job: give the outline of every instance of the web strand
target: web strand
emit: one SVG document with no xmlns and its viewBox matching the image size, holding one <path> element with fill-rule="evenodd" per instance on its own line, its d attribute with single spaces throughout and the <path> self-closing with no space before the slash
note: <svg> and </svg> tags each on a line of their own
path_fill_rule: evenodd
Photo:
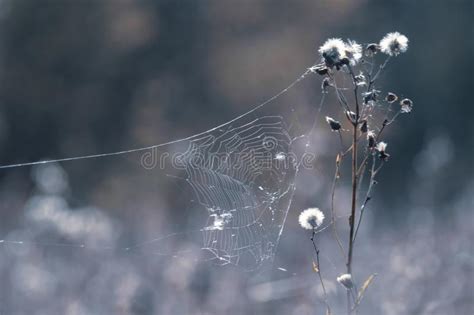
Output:
<svg viewBox="0 0 474 315">
<path fill-rule="evenodd" d="M 174 144 L 181 142 L 192 140 L 199 137 L 217 130 L 253 113 L 287 92 L 294 86 L 306 77 L 311 71 L 308 69 L 284 89 L 270 98 L 256 106 L 250 110 L 228 121 L 210 129 L 187 137 L 166 142 L 149 146 L 113 152 L 79 156 L 73 157 L 39 161 L 22 163 L 4 165 L 0 165 L 0 169 L 14 168 L 38 165 L 52 163 L 64 162 L 88 159 L 100 158 L 105 157 L 114 156 L 149 150 Z"/>
</svg>

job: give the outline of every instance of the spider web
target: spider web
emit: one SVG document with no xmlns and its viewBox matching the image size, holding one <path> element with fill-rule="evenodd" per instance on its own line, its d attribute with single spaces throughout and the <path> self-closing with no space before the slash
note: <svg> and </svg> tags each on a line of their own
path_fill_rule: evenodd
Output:
<svg viewBox="0 0 474 315">
<path fill-rule="evenodd" d="M 130 159 L 135 161 L 141 160 L 141 171 L 148 172 L 147 176 L 162 176 L 159 172 L 186 184 L 191 193 L 183 193 L 192 203 L 189 209 L 193 224 L 185 233 L 183 227 L 165 236 L 120 249 L 130 252 L 146 251 L 152 248 L 154 254 L 175 256 L 183 254 L 178 250 L 169 250 L 176 247 L 176 238 L 181 237 L 198 244 L 201 260 L 210 261 L 219 265 L 233 265 L 248 270 L 260 269 L 264 264 L 272 264 L 291 204 L 295 188 L 295 179 L 301 165 L 302 155 L 306 153 L 306 149 L 301 150 L 301 139 L 307 139 L 315 126 L 310 131 L 302 125 L 295 113 L 294 108 L 289 106 L 279 115 L 272 115 L 266 105 L 278 99 L 309 74 L 308 70 L 285 89 L 271 98 L 232 120 L 204 132 L 185 138 L 147 147 L 109 153 L 27 163 L 0 166 L 0 169 L 11 168 L 121 155 L 142 154 L 139 159 L 135 158 Z M 146 159 L 157 150 L 173 154 L 167 166 L 159 169 L 146 165 Z M 19 241 L 1 241 L 11 244 Z M 175 145 L 183 149 L 176 150 Z"/>
<path fill-rule="evenodd" d="M 223 264 L 231 263 L 236 265 L 257 266 L 273 257 L 278 236 L 282 229 L 294 187 L 294 178 L 297 166 L 290 153 L 292 140 L 281 116 L 266 116 L 236 128 L 225 130 L 219 137 L 207 136 L 192 142 L 181 158 L 186 170 L 187 180 L 199 202 L 208 212 L 206 226 L 202 229 L 203 248 Z"/>
</svg>

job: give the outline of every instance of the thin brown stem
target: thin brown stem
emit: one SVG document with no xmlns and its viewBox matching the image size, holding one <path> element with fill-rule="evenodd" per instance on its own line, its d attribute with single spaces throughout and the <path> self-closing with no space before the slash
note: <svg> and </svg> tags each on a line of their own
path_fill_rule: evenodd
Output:
<svg viewBox="0 0 474 315">
<path fill-rule="evenodd" d="M 319 254 L 319 250 L 316 245 L 315 238 L 315 230 L 313 229 L 311 240 L 315 251 L 316 257 L 317 270 L 316 271 L 322 287 L 324 297 L 324 301 L 326 305 L 328 315 L 329 314 L 331 313 L 330 304 L 329 306 L 327 291 L 321 273 L 320 261 Z"/>
<path fill-rule="evenodd" d="M 335 200 L 335 191 L 338 180 L 340 176 L 340 166 L 343 157 L 342 154 L 338 154 L 336 158 L 336 168 L 334 176 L 333 181 L 331 192 L 331 220 L 332 232 L 341 252 L 342 256 L 346 259 L 345 251 L 337 231 L 336 221 Z"/>
<path fill-rule="evenodd" d="M 375 75 L 371 78 L 369 83 L 368 90 L 370 90 L 370 89 L 375 81 L 376 81 L 381 72 L 382 72 L 388 63 L 391 57 L 389 55 L 384 62 L 379 68 Z"/>
<path fill-rule="evenodd" d="M 340 88 L 338 88 L 335 76 L 329 77 L 331 77 L 333 81 L 333 85 L 336 93 L 337 99 L 343 110 L 347 111 L 349 110 L 349 106 L 345 97 L 344 94 L 340 92 Z"/>
<path fill-rule="evenodd" d="M 349 236 L 349 245 L 348 252 L 347 261 L 346 265 L 348 274 L 352 274 L 352 267 L 353 245 L 353 240 L 355 223 L 355 219 L 357 199 L 357 124 L 354 124 L 353 133 L 352 159 L 352 189 L 351 210 L 351 214 L 349 218 L 350 229 Z M 348 294 L 348 310 L 350 315 L 351 305 L 350 294 Z"/>
<path fill-rule="evenodd" d="M 352 274 L 352 270 L 353 244 L 353 239 L 355 228 L 355 220 L 357 200 L 357 195 L 358 173 L 357 175 L 358 168 L 357 155 L 358 133 L 358 127 L 360 111 L 358 99 L 358 88 L 352 68 L 349 66 L 349 70 L 352 76 L 354 85 L 354 93 L 356 109 L 356 118 L 353 124 L 352 141 L 352 190 L 351 209 L 351 214 L 349 218 L 350 229 L 349 236 L 349 243 L 347 261 L 346 265 L 348 274 Z M 348 314 L 351 314 L 351 297 L 349 291 L 347 295 L 347 300 Z"/>
<path fill-rule="evenodd" d="M 370 181 L 365 198 L 360 210 L 360 214 L 354 236 L 354 241 L 356 239 L 360 225 L 362 221 L 363 215 L 365 211 L 365 208 L 368 202 L 370 201 L 371 197 L 371 192 L 375 183 L 375 176 L 377 172 L 376 173 L 375 166 L 375 161 L 376 156 L 375 153 L 372 153 L 372 163 L 370 173 Z"/>
</svg>

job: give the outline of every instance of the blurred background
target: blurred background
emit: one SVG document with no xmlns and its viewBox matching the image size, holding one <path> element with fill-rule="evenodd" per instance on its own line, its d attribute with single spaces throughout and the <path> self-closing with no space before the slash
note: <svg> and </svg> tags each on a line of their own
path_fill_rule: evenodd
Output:
<svg viewBox="0 0 474 315">
<path fill-rule="evenodd" d="M 151 145 L 185 137 L 228 121 L 282 90 L 317 60 L 317 47 L 330 37 L 352 38 L 363 43 L 376 42 L 390 31 L 400 31 L 410 39 L 409 50 L 390 63 L 379 84 L 414 101 L 414 112 L 396 121 L 385 135 L 392 158 L 383 170 L 356 247 L 354 273 L 360 283 L 373 272 L 378 274 L 362 304 L 360 314 L 470 314 L 474 311 L 473 182 L 472 155 L 473 142 L 472 66 L 473 46 L 472 1 L 267 1 L 263 0 L 225 1 L 138 1 L 0 0 L 0 165 L 108 152 Z M 190 208 L 180 207 L 186 186 L 162 174 L 146 172 L 139 166 L 139 154 L 84 160 L 44 166 L 0 170 L 0 240 L 9 241 L 0 244 L 0 314 L 324 314 L 320 285 L 311 269 L 312 252 L 308 234 L 296 224 L 301 208 L 316 205 L 328 214 L 328 195 L 333 174 L 334 137 L 322 123 L 315 134 L 316 171 L 303 172 L 297 179 L 298 188 L 275 257 L 274 268 L 258 279 L 241 270 L 199 263 L 190 258 L 172 260 L 154 255 L 153 247 L 132 255 L 121 251 L 129 245 L 187 229 Z M 275 102 L 269 112 L 277 115 L 290 107 L 304 117 L 317 106 L 320 96 L 320 78 L 313 75 Z M 344 292 L 334 278 L 345 269 L 329 233 L 321 233 L 319 241 L 323 255 L 322 268 L 336 315 L 344 311 Z M 349 205 L 348 180 L 343 180 L 338 191 L 341 212 Z M 182 249 L 172 247 L 168 257 Z M 331 99 L 325 106 L 337 105 Z"/>
</svg>

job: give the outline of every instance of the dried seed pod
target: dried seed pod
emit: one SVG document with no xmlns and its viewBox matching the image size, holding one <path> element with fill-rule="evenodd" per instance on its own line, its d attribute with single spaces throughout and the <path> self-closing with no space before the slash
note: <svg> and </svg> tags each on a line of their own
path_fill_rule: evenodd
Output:
<svg viewBox="0 0 474 315">
<path fill-rule="evenodd" d="M 368 129 L 367 120 L 363 120 L 361 126 L 360 125 L 360 130 L 363 134 L 364 133 L 368 132 Z"/>
<path fill-rule="evenodd" d="M 388 158 L 391 156 L 385 152 L 379 152 L 379 157 L 380 159 L 385 161 L 389 159 Z"/>
<path fill-rule="evenodd" d="M 337 278 L 336 280 L 347 289 L 350 290 L 353 286 L 353 284 L 351 274 L 343 274 L 338 277 Z"/>
<path fill-rule="evenodd" d="M 346 115 L 349 120 L 354 124 L 356 123 L 356 119 L 357 119 L 356 113 L 355 113 L 351 111 L 346 111 Z"/>
<path fill-rule="evenodd" d="M 368 147 L 370 148 L 374 148 L 376 144 L 375 135 L 374 131 L 368 131 L 367 135 Z"/>
<path fill-rule="evenodd" d="M 314 272 L 319 273 L 319 267 L 317 263 L 313 261 L 312 264 L 312 268 Z"/>
<path fill-rule="evenodd" d="M 348 65 L 350 62 L 349 58 L 345 57 L 343 58 L 342 58 L 340 62 L 342 66 L 343 65 Z"/>
<path fill-rule="evenodd" d="M 323 63 L 315 65 L 309 69 L 311 71 L 320 75 L 325 75 L 327 74 L 329 70 L 325 64 Z"/>
<path fill-rule="evenodd" d="M 378 44 L 374 43 L 369 43 L 371 44 L 368 44 L 365 50 L 366 56 L 372 57 L 374 55 L 380 51 L 380 48 Z"/>
<path fill-rule="evenodd" d="M 326 75 L 328 72 L 328 68 L 324 66 L 325 67 L 316 68 L 315 71 L 320 75 Z"/>
<path fill-rule="evenodd" d="M 373 89 L 372 91 L 362 93 L 363 97 L 363 100 L 365 104 L 372 104 L 376 102 L 381 91 Z"/>
<path fill-rule="evenodd" d="M 387 160 L 389 156 L 386 152 L 387 143 L 383 142 L 379 142 L 376 147 L 376 149 L 379 153 L 379 158 L 383 160 Z"/>
<path fill-rule="evenodd" d="M 339 131 L 341 129 L 341 125 L 340 122 L 337 121 L 330 117 L 326 116 L 326 120 L 330 127 L 331 127 L 332 131 Z"/>
<path fill-rule="evenodd" d="M 391 103 L 395 102 L 398 98 L 399 97 L 395 94 L 391 92 L 389 92 L 385 98 L 386 101 L 390 103 Z"/>
<path fill-rule="evenodd" d="M 412 111 L 413 103 L 410 99 L 406 98 L 400 101 L 401 108 L 401 112 L 404 113 L 408 113 Z"/>
<path fill-rule="evenodd" d="M 331 85 L 330 83 L 330 79 L 327 77 L 325 77 L 322 82 L 321 84 L 321 88 L 324 93 L 327 93 L 327 88 Z"/>
<path fill-rule="evenodd" d="M 355 82 L 357 86 L 363 86 L 367 85 L 367 84 L 365 76 L 361 73 L 360 74 L 354 77 Z"/>
</svg>

